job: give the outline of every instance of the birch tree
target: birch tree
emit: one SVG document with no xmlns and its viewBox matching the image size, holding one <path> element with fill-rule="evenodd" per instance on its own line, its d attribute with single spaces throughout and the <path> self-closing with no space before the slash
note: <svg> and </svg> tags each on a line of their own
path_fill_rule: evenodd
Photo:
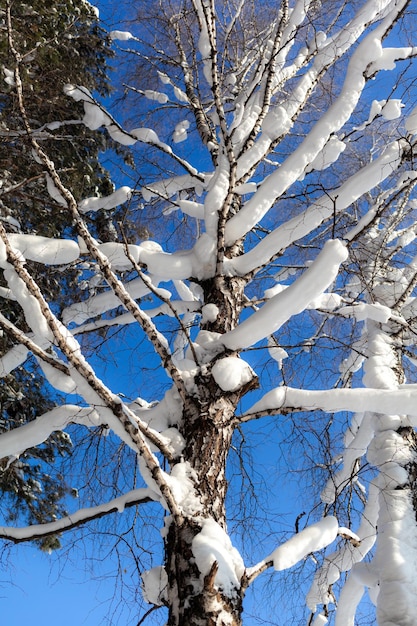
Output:
<svg viewBox="0 0 417 626">
<path fill-rule="evenodd" d="M 26 112 L 31 90 L 21 84 L 22 54 L 13 37 L 13 6 L 7 8 L 8 44 L 14 60 L 12 72 L 18 107 L 21 148 L 29 146 L 52 199 L 78 235 L 52 238 L 10 232 L 1 224 L 0 262 L 6 284 L 0 295 L 21 305 L 29 331 L 1 315 L 0 325 L 15 346 L 0 360 L 3 377 L 31 357 L 40 364 L 51 386 L 71 398 L 29 423 L 0 436 L 0 456 L 11 463 L 59 430 L 87 431 L 119 441 L 135 460 L 120 467 L 123 457 L 114 455 L 114 471 L 113 499 L 87 503 L 68 516 L 37 526 L 0 528 L 1 538 L 18 543 L 72 530 L 94 519 L 137 506 L 140 522 L 160 511 L 161 544 L 159 565 L 142 573 L 143 596 L 150 605 L 163 607 L 160 622 L 170 625 L 241 625 L 245 594 L 256 579 L 272 569 L 282 573 L 305 561 L 318 563 L 306 597 L 305 614 L 309 624 L 353 625 L 365 589 L 374 604 L 379 626 L 417 624 L 415 609 L 417 552 L 416 487 L 415 287 L 416 283 L 415 174 L 413 170 L 417 116 L 409 74 L 417 48 L 405 40 L 412 4 L 406 0 L 365 0 L 353 3 L 270 2 L 262 7 L 256 2 L 189 0 L 154 4 L 156 16 L 133 32 L 112 31 L 112 39 L 130 47 L 143 68 L 149 63 L 147 76 L 125 87 L 143 103 L 128 115 L 137 125 L 122 125 L 84 85 L 67 84 L 64 93 L 84 107 L 83 124 L 91 130 L 103 128 L 113 140 L 131 149 L 134 160 L 149 164 L 135 174 L 140 186 L 120 185 L 112 194 L 78 199 L 62 179 Z M 351 415 L 342 451 L 330 437 L 326 442 L 328 458 L 337 453 L 314 514 L 302 529 L 297 519 L 294 534 L 256 562 L 244 560 L 230 531 L 227 464 L 235 439 L 251 423 L 275 416 L 278 430 L 282 416 L 302 413 L 313 431 L 316 412 L 336 417 L 343 411 Z M 144 378 L 137 383 L 150 394 L 130 401 L 121 396 L 117 380 L 105 378 L 83 348 L 83 336 L 125 326 L 133 333 L 132 355 Z M 78 269 L 80 284 L 101 285 L 86 296 L 84 290 L 60 314 L 43 294 L 30 269 L 30 263 Z M 101 242 L 89 231 L 87 217 L 100 209 L 112 210 L 122 205 L 134 216 L 156 217 L 154 239 L 137 240 L 119 223 L 120 241 Z M 313 372 L 301 344 L 317 365 L 321 352 L 330 349 L 338 362 L 325 373 Z M 150 344 L 160 366 L 155 371 L 143 357 L 142 340 Z M 164 375 L 168 381 L 166 393 L 152 396 Z M 97 479 L 100 468 L 83 466 L 82 470 Z M 372 100 L 372 83 L 377 84 L 378 96 Z M 287 448 L 287 464 L 297 463 Z"/>
</svg>

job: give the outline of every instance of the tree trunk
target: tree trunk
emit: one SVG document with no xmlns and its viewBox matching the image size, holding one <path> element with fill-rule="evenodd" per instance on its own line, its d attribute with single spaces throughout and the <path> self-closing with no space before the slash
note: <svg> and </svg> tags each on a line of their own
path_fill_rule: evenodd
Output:
<svg viewBox="0 0 417 626">
<path fill-rule="evenodd" d="M 181 527 L 171 524 L 168 533 L 166 545 L 167 550 L 168 596 L 169 611 L 168 626 L 239 626 L 243 623 L 241 619 L 242 607 L 242 597 L 240 589 L 236 589 L 234 594 L 227 594 L 219 588 L 216 582 L 219 566 L 218 562 L 214 560 L 208 573 L 202 576 L 196 565 L 191 543 L 202 529 L 196 520 L 187 518 Z"/>
<path fill-rule="evenodd" d="M 226 392 L 220 388 L 209 372 L 196 376 L 194 393 L 190 395 L 184 406 L 181 433 L 186 441 L 182 460 L 188 463 L 194 474 L 194 486 L 201 508 L 195 516 L 186 515 L 180 525 L 173 520 L 169 526 L 165 542 L 168 583 L 169 626 L 239 626 L 242 622 L 241 618 L 243 594 L 241 580 L 244 568 L 236 570 L 235 585 L 224 585 L 225 578 L 230 583 L 222 558 L 222 552 L 216 553 L 215 544 L 209 544 L 203 571 L 199 570 L 192 543 L 208 521 L 217 533 L 220 547 L 226 526 L 225 500 L 227 491 L 226 462 L 232 439 L 236 406 L 242 394 L 256 383 L 256 379 L 247 384 L 245 388 L 232 392 Z M 203 284 L 207 302 L 215 303 L 219 312 L 216 320 L 206 325 L 206 329 L 212 332 L 225 332 L 234 327 L 240 314 L 244 281 L 236 278 L 232 283 L 223 278 L 221 286 L 216 280 Z"/>
</svg>

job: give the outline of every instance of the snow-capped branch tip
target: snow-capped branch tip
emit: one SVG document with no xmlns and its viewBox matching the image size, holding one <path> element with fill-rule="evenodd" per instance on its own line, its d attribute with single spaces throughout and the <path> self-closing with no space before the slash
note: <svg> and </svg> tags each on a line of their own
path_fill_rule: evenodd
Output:
<svg viewBox="0 0 417 626">
<path fill-rule="evenodd" d="M 360 545 L 360 538 L 348 528 L 338 526 L 337 519 L 333 516 L 326 516 L 319 521 L 305 528 L 291 537 L 291 538 L 279 546 L 267 557 L 253 567 L 245 569 L 244 579 L 244 583 L 247 588 L 256 578 L 268 568 L 273 567 L 277 571 L 282 571 L 290 568 L 313 553 L 318 552 L 325 549 L 336 540 L 338 536 L 349 541 L 356 547 Z"/>
<path fill-rule="evenodd" d="M 155 501 L 155 493 L 147 488 L 141 488 L 129 492 L 106 503 L 93 507 L 83 508 L 60 519 L 52 522 L 24 527 L 12 527 L 0 526 L 0 538 L 10 541 L 16 544 L 28 541 L 33 541 L 70 530 L 83 525 L 89 522 L 117 512 L 121 513 L 127 508 Z"/>
</svg>

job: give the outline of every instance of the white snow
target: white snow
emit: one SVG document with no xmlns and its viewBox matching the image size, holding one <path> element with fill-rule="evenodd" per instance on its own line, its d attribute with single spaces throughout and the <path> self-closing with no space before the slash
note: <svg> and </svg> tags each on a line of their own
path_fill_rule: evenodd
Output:
<svg viewBox="0 0 417 626">
<path fill-rule="evenodd" d="M 179 143 L 185 141 L 187 138 L 187 130 L 189 129 L 190 125 L 189 121 L 187 120 L 183 120 L 175 126 L 175 130 L 173 134 L 173 139 L 174 143 Z"/>
<path fill-rule="evenodd" d="M 202 308 L 202 323 L 213 322 L 216 320 L 219 314 L 219 310 L 217 306 L 217 305 L 210 303 L 205 305 Z"/>
<path fill-rule="evenodd" d="M 146 571 L 141 574 L 143 585 L 143 595 L 146 602 L 157 606 L 161 606 L 167 598 L 168 577 L 165 568 L 161 566 L 158 566 Z"/>
<path fill-rule="evenodd" d="M 72 378 L 53 366 L 46 362 L 41 359 L 37 359 L 49 383 L 56 389 L 65 393 L 70 394 L 76 392 L 76 384 Z"/>
<path fill-rule="evenodd" d="M 319 198 L 309 207 L 299 215 L 286 221 L 283 225 L 276 228 L 258 244 L 245 254 L 233 260 L 230 264 L 230 271 L 239 275 L 243 275 L 255 268 L 265 264 L 275 255 L 316 228 L 335 211 L 339 213 L 361 196 L 378 185 L 390 175 L 400 164 L 402 151 L 407 148 L 404 140 L 394 141 L 387 145 L 381 155 L 349 177 L 331 196 L 327 194 Z M 244 220 L 244 212 L 231 218 L 226 226 L 227 242 L 231 245 L 242 233 L 237 230 L 240 222 Z M 245 210 L 261 201 L 263 196 L 263 190 L 261 186 L 257 193 L 245 204 Z"/>
<path fill-rule="evenodd" d="M 283 348 L 279 347 L 273 339 L 268 338 L 268 351 L 271 358 L 275 360 L 278 364 L 279 369 L 283 368 L 282 367 L 282 361 L 290 355 L 286 352 Z"/>
<path fill-rule="evenodd" d="M 92 11 L 97 19 L 99 19 L 99 8 L 94 5 L 87 0 L 82 0 L 82 3 L 88 7 L 88 9 Z"/>
<path fill-rule="evenodd" d="M 144 93 L 145 97 L 149 100 L 153 100 L 155 102 L 159 102 L 159 104 L 166 104 L 168 101 L 168 96 L 160 91 L 155 91 L 152 89 L 145 89 Z"/>
<path fill-rule="evenodd" d="M 387 120 L 393 120 L 399 118 L 401 114 L 403 106 L 401 99 L 396 99 L 392 98 L 385 102 L 382 108 L 381 115 Z"/>
<path fill-rule="evenodd" d="M 343 141 L 339 140 L 336 135 L 332 135 L 322 150 L 306 168 L 306 172 L 313 170 L 324 170 L 337 161 L 340 155 L 345 149 L 346 145 Z"/>
<path fill-rule="evenodd" d="M 336 539 L 338 532 L 338 523 L 336 517 L 329 516 L 308 527 L 296 534 L 283 544 L 278 547 L 265 561 L 272 560 L 275 570 L 279 571 L 287 569 L 291 567 L 306 557 L 310 553 L 324 549 Z"/>
<path fill-rule="evenodd" d="M 202 528 L 200 532 L 192 541 L 192 549 L 198 568 L 201 573 L 201 581 L 209 573 L 212 565 L 216 561 L 219 567 L 215 579 L 215 583 L 216 587 L 224 592 L 227 596 L 232 597 L 236 595 L 240 586 L 240 580 L 244 572 L 244 565 L 241 557 L 236 548 L 234 548 L 228 535 L 222 527 L 212 519 L 201 519 Z"/>
<path fill-rule="evenodd" d="M 85 113 L 83 119 L 83 123 L 91 130 L 96 130 L 102 126 L 105 126 L 111 124 L 111 119 L 108 115 L 100 106 L 93 102 L 87 101 L 89 100 L 84 100 L 84 109 Z"/>
<path fill-rule="evenodd" d="M 79 246 L 75 241 L 67 239 L 57 239 L 44 237 L 36 235 L 22 234 L 8 234 L 9 241 L 14 249 L 20 251 L 26 259 L 49 265 L 64 265 L 72 262 L 78 259 L 80 252 Z M 5 245 L 0 240 L 0 249 Z"/>
<path fill-rule="evenodd" d="M 134 262 L 139 263 L 141 251 L 141 247 L 136 245 L 130 244 L 127 245 L 127 250 L 125 244 L 114 242 L 107 242 L 102 244 L 98 244 L 97 247 L 100 253 L 106 256 L 114 269 L 125 270 L 132 267 L 132 262 L 126 253 L 128 251 L 129 255 Z"/>
<path fill-rule="evenodd" d="M 326 243 L 318 256 L 308 269 L 291 285 L 281 293 L 277 294 L 237 327 L 223 336 L 221 340 L 224 346 L 230 349 L 244 348 L 254 344 L 277 331 L 291 317 L 303 311 L 312 300 L 323 293 L 336 277 L 341 263 L 347 259 L 347 249 L 339 240 L 331 240 Z"/>
<path fill-rule="evenodd" d="M 152 499 L 153 493 L 144 487 L 136 490 L 131 490 L 119 497 L 94 507 L 84 508 L 74 512 L 67 516 L 53 522 L 19 528 L 15 527 L 0 527 L 0 534 L 15 539 L 29 539 L 35 535 L 44 533 L 46 535 L 52 533 L 58 533 L 77 524 L 89 519 L 93 519 L 109 511 L 115 510 L 122 512 L 127 504 L 134 502 L 139 502 Z"/>
<path fill-rule="evenodd" d="M 58 189 L 49 174 L 44 175 L 46 176 L 47 190 L 52 199 L 56 201 L 59 204 L 63 206 L 67 206 L 67 202 Z"/>
<path fill-rule="evenodd" d="M 278 106 L 271 109 L 265 118 L 262 124 L 262 133 L 263 133 L 273 140 L 277 137 L 281 136 L 284 133 L 289 131 L 292 125 L 292 120 L 290 119 L 286 110 L 283 106 Z"/>
<path fill-rule="evenodd" d="M 366 388 L 356 388 L 313 390 L 298 389 L 285 386 L 278 387 L 268 392 L 245 413 L 245 415 L 266 411 L 274 411 L 278 413 L 281 408 L 290 407 L 303 407 L 307 410 L 316 409 L 321 409 L 328 412 L 349 411 L 359 412 L 368 411 L 384 414 L 406 414 L 410 416 L 410 424 L 415 427 L 417 423 L 417 387 L 413 385 L 404 385 L 396 389 Z"/>
<path fill-rule="evenodd" d="M 346 306 L 339 308 L 337 313 L 344 315 L 353 315 L 358 321 L 362 321 L 368 319 L 376 321 L 385 324 L 390 318 L 392 313 L 390 308 L 379 303 L 371 304 L 361 302 Z"/>
<path fill-rule="evenodd" d="M 204 183 L 197 178 L 188 174 L 168 178 L 166 178 L 155 182 L 145 188 L 141 189 L 142 196 L 145 201 L 148 202 L 153 198 L 163 196 L 161 197 L 171 198 L 179 192 L 191 188 L 197 187 L 196 190 L 197 194 L 200 195 L 210 179 L 210 176 L 205 177 Z"/>
<path fill-rule="evenodd" d="M 58 430 L 64 430 L 69 423 L 76 423 L 83 424 L 87 426 L 98 426 L 101 422 L 99 415 L 95 410 L 89 407 L 85 408 L 80 408 L 79 406 L 67 404 L 53 409 L 45 413 L 31 422 L 20 427 L 4 433 L 0 435 L 0 458 L 17 457 L 29 448 L 33 447 L 42 443 L 54 432 Z"/>
<path fill-rule="evenodd" d="M 114 30 L 110 31 L 109 35 L 112 40 L 119 40 L 124 41 L 132 39 L 133 37 L 132 33 L 128 31 Z"/>
<path fill-rule="evenodd" d="M 213 378 L 222 390 L 228 392 L 236 391 L 252 380 L 256 376 L 249 364 L 239 357 L 230 356 L 217 360 L 213 366 L 212 371 Z"/>
<path fill-rule="evenodd" d="M 5 76 L 4 80 L 7 84 L 11 86 L 15 86 L 15 76 L 14 71 L 11 70 L 3 66 L 3 71 Z"/>
<path fill-rule="evenodd" d="M 81 201 L 78 206 L 81 213 L 85 213 L 89 211 L 96 211 L 101 209 L 110 210 L 128 201 L 131 197 L 132 192 L 131 188 L 127 186 L 123 186 L 118 189 L 108 196 L 100 197 L 93 197 L 87 198 Z"/>
<path fill-rule="evenodd" d="M 178 204 L 180 208 L 183 213 L 200 220 L 204 218 L 204 205 L 200 203 L 194 201 L 184 200 L 178 200 Z"/>
<path fill-rule="evenodd" d="M 196 480 L 196 475 L 189 462 L 181 462 L 174 465 L 169 474 L 164 474 L 165 479 L 172 493 L 179 508 L 183 511 L 185 515 L 194 515 L 202 510 L 202 505 L 195 488 Z"/>
<path fill-rule="evenodd" d="M 12 291 L 23 310 L 26 321 L 29 326 L 33 331 L 51 341 L 53 336 L 45 317 L 42 312 L 38 300 L 29 291 L 24 282 L 18 275 L 14 269 L 5 269 L 3 273 L 10 289 Z"/>
</svg>

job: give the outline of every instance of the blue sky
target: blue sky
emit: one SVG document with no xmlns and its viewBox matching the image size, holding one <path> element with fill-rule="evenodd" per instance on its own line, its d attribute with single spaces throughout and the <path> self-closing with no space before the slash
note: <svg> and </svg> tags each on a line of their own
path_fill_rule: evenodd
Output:
<svg viewBox="0 0 417 626">
<path fill-rule="evenodd" d="M 53 626 L 59 623 L 60 626 L 91 626 L 100 624 L 108 612 L 108 604 L 103 604 L 109 593 L 100 583 L 92 581 L 81 569 L 66 567 L 61 571 L 58 563 L 53 566 L 55 558 L 44 554 L 28 545 L 12 549 L 9 560 L 8 573 L 3 573 L 0 591 L 0 608 L 1 622 L 10 626 L 23 626 L 27 624 Z"/>
</svg>

